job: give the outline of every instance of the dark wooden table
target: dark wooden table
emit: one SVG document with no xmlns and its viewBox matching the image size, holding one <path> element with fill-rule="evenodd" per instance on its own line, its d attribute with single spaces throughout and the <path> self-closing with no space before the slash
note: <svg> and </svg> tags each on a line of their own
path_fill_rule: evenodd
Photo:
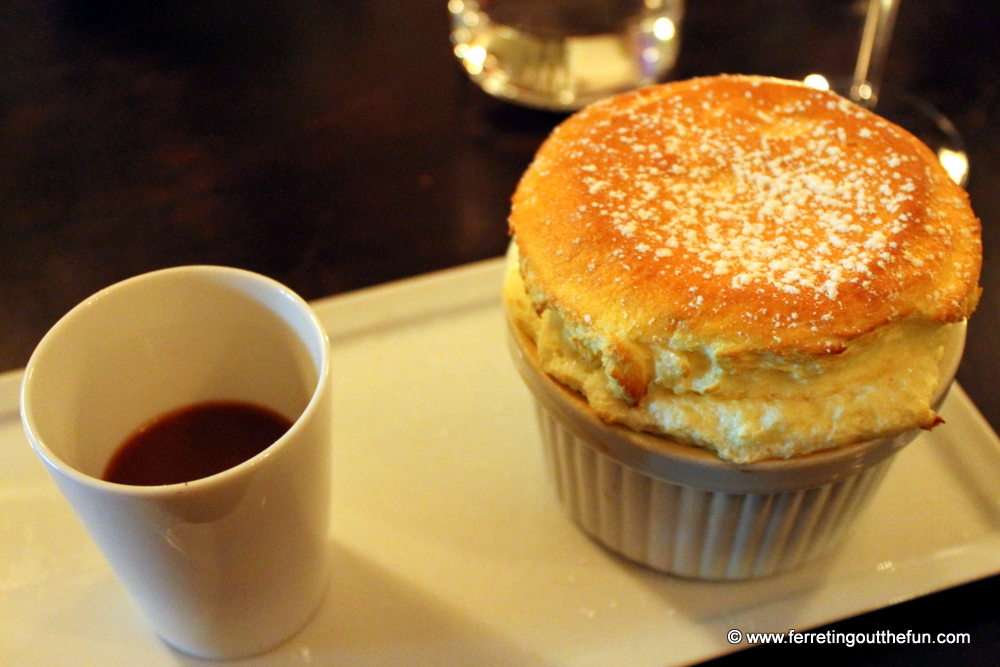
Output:
<svg viewBox="0 0 1000 667">
<path fill-rule="evenodd" d="M 500 255 L 505 250 L 509 197 L 537 147 L 561 116 L 506 105 L 483 94 L 467 80 L 451 53 L 445 0 L 213 0 L 10 0 L 0 5 L 0 371 L 22 367 L 44 332 L 73 305 L 105 285 L 156 268 L 193 263 L 229 264 L 271 275 L 311 299 Z M 972 173 L 967 188 L 984 226 L 983 300 L 973 322 L 959 380 L 995 429 L 1000 429 L 1000 392 L 995 389 L 1000 362 L 1000 121 L 1000 11 L 976 0 L 903 0 L 886 76 L 887 83 L 919 94 L 949 115 L 968 142 Z M 730 71 L 800 78 L 809 73 L 850 74 L 857 42 L 857 3 L 851 0 L 688 0 L 677 78 Z M 832 628 L 847 631 L 954 631 L 971 633 L 972 645 L 943 647 L 909 646 L 830 649 L 854 664 L 997 664 L 1000 660 L 1000 579 L 992 578 L 839 623 Z M 789 656 L 790 647 L 755 648 L 718 661 L 722 664 Z"/>
</svg>

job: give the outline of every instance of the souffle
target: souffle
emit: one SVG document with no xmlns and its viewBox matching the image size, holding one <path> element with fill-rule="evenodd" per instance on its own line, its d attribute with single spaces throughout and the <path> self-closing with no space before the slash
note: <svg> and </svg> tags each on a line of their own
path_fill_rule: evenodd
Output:
<svg viewBox="0 0 1000 667">
<path fill-rule="evenodd" d="M 933 153 L 909 133 L 833 93 L 782 80 L 747 76 L 719 76 L 655 86 L 598 102 L 560 124 L 542 146 L 514 194 L 510 223 L 513 239 L 504 298 L 513 324 L 534 342 L 539 363 L 547 374 L 584 396 L 600 419 L 712 451 L 735 464 L 787 458 L 936 425 L 940 420 L 931 405 L 945 343 L 975 308 L 980 292 L 981 230 L 963 189 L 951 180 Z"/>
</svg>

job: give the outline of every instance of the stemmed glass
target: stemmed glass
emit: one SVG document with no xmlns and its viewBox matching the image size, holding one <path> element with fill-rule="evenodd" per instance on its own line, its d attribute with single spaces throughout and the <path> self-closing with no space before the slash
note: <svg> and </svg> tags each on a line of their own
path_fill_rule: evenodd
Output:
<svg viewBox="0 0 1000 667">
<path fill-rule="evenodd" d="M 851 81 L 840 85 L 834 84 L 834 89 L 860 105 L 869 109 L 909 131 L 924 142 L 937 155 L 943 166 L 954 181 L 964 186 L 967 180 L 969 167 L 963 139 L 952 123 L 928 102 L 910 93 L 882 86 L 882 75 L 893 32 L 899 4 L 898 0 L 869 0 L 855 71 Z"/>
</svg>

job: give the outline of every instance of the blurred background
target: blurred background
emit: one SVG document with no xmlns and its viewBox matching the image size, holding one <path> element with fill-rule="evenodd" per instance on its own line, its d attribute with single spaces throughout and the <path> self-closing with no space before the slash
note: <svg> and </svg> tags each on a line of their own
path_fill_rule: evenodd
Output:
<svg viewBox="0 0 1000 667">
<path fill-rule="evenodd" d="M 22 367 L 42 334 L 67 310 L 97 289 L 135 274 L 178 264 L 218 262 L 271 275 L 311 299 L 499 255 L 505 249 L 508 199 L 539 143 L 563 115 L 510 106 L 485 94 L 470 82 L 451 51 L 446 0 L 210 0 L 10 0 L 0 5 L 0 371 Z M 951 117 L 971 146 L 970 194 L 990 236 L 1000 221 L 1000 137 L 1000 14 L 989 2 L 903 0 L 884 81 L 920 94 Z M 758 73 L 799 79 L 814 71 L 847 77 L 853 69 L 864 5 L 853 0 L 687 0 L 675 78 L 718 73 Z"/>
</svg>

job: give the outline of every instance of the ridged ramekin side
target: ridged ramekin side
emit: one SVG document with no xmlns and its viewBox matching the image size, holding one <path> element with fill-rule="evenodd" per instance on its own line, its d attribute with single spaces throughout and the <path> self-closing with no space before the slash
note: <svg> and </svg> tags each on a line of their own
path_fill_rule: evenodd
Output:
<svg viewBox="0 0 1000 667">
<path fill-rule="evenodd" d="M 558 497 L 570 515 L 588 534 L 611 550 L 651 568 L 681 576 L 703 579 L 734 580 L 761 577 L 787 571 L 823 555 L 840 540 L 849 524 L 864 507 L 888 469 L 892 456 L 852 477 L 812 488 L 774 493 L 737 493 L 703 490 L 662 480 L 624 465 L 581 438 L 542 405 L 535 404 L 546 456 Z"/>
</svg>

